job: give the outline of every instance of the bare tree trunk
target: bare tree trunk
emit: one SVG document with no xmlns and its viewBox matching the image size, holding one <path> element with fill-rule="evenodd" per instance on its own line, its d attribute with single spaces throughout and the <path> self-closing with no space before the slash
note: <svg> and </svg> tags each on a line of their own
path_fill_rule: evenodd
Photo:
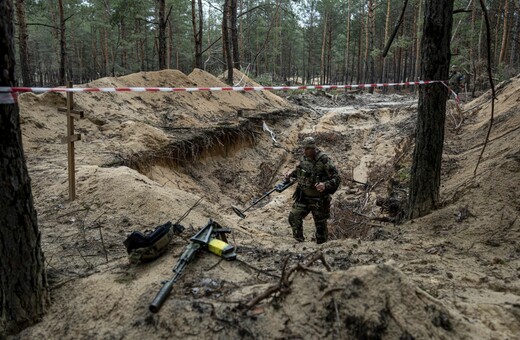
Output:
<svg viewBox="0 0 520 340">
<path fill-rule="evenodd" d="M 49 298 L 40 235 L 37 224 L 37 216 L 34 208 L 30 182 L 23 151 L 19 118 L 18 104 L 5 102 L 0 105 L 0 182 L 2 186 L 0 193 L 0 339 L 4 339 L 7 335 L 16 333 L 40 320 L 44 313 Z M 0 55 L 0 70 L 0 86 L 15 86 L 15 76 L 14 72 L 15 64 L 13 19 L 14 15 L 12 0 L 0 1 Z"/>
<path fill-rule="evenodd" d="M 199 13 L 199 20 L 197 23 L 197 15 L 196 4 L 197 0 L 191 0 L 192 16 L 192 25 L 194 40 L 195 53 L 194 64 L 194 68 L 202 69 L 202 32 L 201 28 L 202 22 L 200 21 L 200 11 Z M 199 12 L 201 9 L 200 4 L 200 0 L 199 1 Z"/>
<path fill-rule="evenodd" d="M 482 42 L 482 38 L 484 26 L 484 20 L 481 20 L 481 23 L 479 31 L 478 46 L 477 44 L 478 50 L 477 62 L 478 61 L 480 61 L 482 57 L 482 50 L 483 46 Z"/>
<path fill-rule="evenodd" d="M 237 25 L 239 28 L 238 33 L 237 31 L 238 36 L 237 41 L 238 39 L 238 44 L 237 51 L 242 51 L 243 55 L 242 56 L 243 61 L 246 62 L 245 58 L 246 56 L 244 50 L 244 32 L 243 34 L 244 20 L 242 19 L 241 18 L 240 23 L 239 25 L 238 18 L 238 14 L 237 17 Z M 240 0 L 239 7 L 239 12 L 242 13 L 244 12 L 244 1 Z M 239 66 L 240 68 L 241 66 L 241 62 Z"/>
<path fill-rule="evenodd" d="M 64 14 L 63 5 L 63 0 L 58 0 L 59 9 L 60 25 L 60 55 L 59 78 L 59 82 L 61 85 L 65 85 L 66 79 L 65 71 L 66 65 L 66 30 Z"/>
<path fill-rule="evenodd" d="M 419 80 L 420 78 L 420 69 L 421 51 L 420 47 L 421 45 L 420 43 L 422 35 L 421 33 L 422 21 L 420 20 L 422 11 L 422 6 L 423 0 L 419 0 L 418 7 L 417 15 L 416 36 L 416 50 L 414 76 L 414 80 Z"/>
<path fill-rule="evenodd" d="M 100 49 L 101 51 L 101 76 L 104 76 L 103 77 L 108 75 L 108 41 L 107 43 L 108 38 L 107 29 L 103 27 L 103 28 L 99 30 Z"/>
<path fill-rule="evenodd" d="M 358 37 L 358 41 L 357 62 L 357 83 L 361 83 L 362 81 L 361 60 L 362 41 L 364 22 L 364 15 L 363 4 L 362 2 L 361 17 L 359 18 L 360 32 Z"/>
<path fill-rule="evenodd" d="M 325 82 L 325 55 L 326 39 L 326 35 L 328 23 L 328 12 L 326 12 L 323 21 L 322 43 L 321 48 L 320 69 L 320 84 L 324 84 Z"/>
<path fill-rule="evenodd" d="M 311 4 L 311 9 L 309 17 L 309 23 L 307 45 L 308 49 L 307 58 L 307 83 L 314 84 L 314 68 L 313 47 L 314 30 L 315 16 L 314 12 L 315 6 L 314 8 L 315 3 L 313 1 Z"/>
<path fill-rule="evenodd" d="M 500 65 L 505 61 L 507 52 L 508 51 L 509 35 L 509 0 L 505 0 L 503 29 L 501 46 L 500 51 L 500 53 L 498 65 Z"/>
<path fill-rule="evenodd" d="M 79 54 L 79 50 L 76 42 L 75 27 L 74 22 L 71 16 L 70 33 L 70 43 L 72 46 L 71 52 L 72 57 L 69 58 L 68 67 L 68 79 L 74 82 L 81 80 L 81 67 L 74 68 L 74 64 L 81 65 L 81 54 Z"/>
<path fill-rule="evenodd" d="M 125 43 L 125 45 L 122 49 L 121 54 L 121 61 L 122 67 L 126 69 L 130 69 L 130 66 L 128 54 L 128 48 Z M 126 22 L 122 20 L 121 23 L 121 34 L 123 41 L 127 41 L 129 36 L 128 31 L 128 26 Z"/>
<path fill-rule="evenodd" d="M 471 91 L 472 97 L 475 97 L 476 81 L 477 77 L 476 73 L 477 73 L 476 69 L 475 50 L 475 32 L 476 12 L 477 14 L 476 7 L 476 1 L 473 1 L 472 6 L 471 30 L 470 41 L 470 74 L 472 74 L 472 79 L 471 84 L 472 82 Z"/>
<path fill-rule="evenodd" d="M 351 20 L 350 19 L 350 0 L 348 0 L 347 5 L 347 18 L 346 23 L 347 21 L 346 30 L 346 39 L 347 37 L 346 45 L 344 61 L 344 83 L 347 84 L 348 82 L 348 73 L 350 73 L 348 60 L 350 52 L 350 43 L 351 39 L 350 24 Z"/>
<path fill-rule="evenodd" d="M 389 31 L 389 26 L 391 7 L 391 1 L 387 0 L 387 10 L 385 24 L 385 29 L 384 40 L 385 44 L 388 39 Z M 383 58 L 382 63 L 381 82 L 385 83 L 387 79 L 386 74 L 387 71 L 386 68 L 387 63 L 386 58 Z M 385 88 L 387 87 L 383 88 L 383 92 L 386 92 L 387 88 Z"/>
<path fill-rule="evenodd" d="M 96 32 L 94 27 L 95 26 L 91 24 L 90 29 L 91 27 L 91 43 L 92 55 L 91 70 L 90 79 L 94 79 L 98 76 L 95 72 L 96 69 L 98 69 L 98 54 L 96 40 Z"/>
<path fill-rule="evenodd" d="M 326 82 L 327 84 L 331 84 L 333 80 L 332 79 L 332 25 L 329 21 L 328 30 L 327 38 L 328 36 L 327 47 L 327 78 Z M 328 20 L 331 21 L 331 19 Z"/>
<path fill-rule="evenodd" d="M 374 58 L 371 52 L 372 52 L 374 46 L 375 24 L 375 4 L 373 0 L 368 0 L 368 24 L 367 31 L 368 35 L 367 48 L 367 57 L 368 63 L 367 68 L 368 72 L 367 80 L 371 83 L 375 83 L 375 67 Z M 370 87 L 368 92 L 373 94 L 374 88 Z"/>
<path fill-rule="evenodd" d="M 146 55 L 145 51 L 146 41 L 146 36 L 145 34 L 144 38 L 139 38 L 139 45 L 140 65 L 140 70 L 145 72 L 146 68 Z M 141 25 L 138 25 L 139 32 L 142 32 L 143 30 Z M 143 20 L 139 20 L 139 24 L 145 24 L 147 23 Z M 178 64 L 177 62 L 177 67 L 175 68 L 178 68 Z"/>
<path fill-rule="evenodd" d="M 512 34 L 510 34 L 514 37 L 518 37 L 520 33 L 520 2 L 519 0 L 518 6 L 515 6 L 516 8 L 515 23 L 512 30 Z M 510 61 L 509 63 L 512 67 L 517 61 L 518 46 L 520 43 L 519 41 L 514 41 L 511 45 Z"/>
<path fill-rule="evenodd" d="M 22 76 L 23 84 L 25 86 L 31 86 L 32 84 L 30 66 L 29 62 L 28 41 L 27 27 L 25 17 L 25 0 L 17 0 L 16 3 L 16 10 L 18 25 L 19 54 L 20 62 L 20 68 Z"/>
<path fill-rule="evenodd" d="M 364 21 L 365 31 L 364 40 L 365 38 L 365 43 L 363 57 L 363 73 L 362 82 L 366 84 L 368 77 L 368 69 L 369 45 L 370 23 L 370 0 L 367 1 L 369 1 L 366 16 L 366 20 Z"/>
<path fill-rule="evenodd" d="M 494 46 L 493 57 L 493 63 L 498 66 L 499 52 L 500 52 L 499 45 L 500 37 L 499 30 L 500 30 L 503 7 L 502 6 L 503 2 L 499 0 L 499 8 L 496 17 L 497 17 L 497 21 L 495 27 L 495 40 L 493 46 Z M 506 2 L 509 0 L 504 0 L 502 1 Z"/>
<path fill-rule="evenodd" d="M 173 46 L 173 27 L 172 20 L 169 20 L 168 23 L 168 47 L 167 60 L 167 64 L 168 68 L 172 68 L 172 64 Z"/>
<path fill-rule="evenodd" d="M 167 53 L 166 44 L 166 25 L 165 0 L 156 0 L 158 5 L 158 52 L 159 69 L 162 70 L 166 68 L 166 51 Z"/>
<path fill-rule="evenodd" d="M 227 78 L 226 82 L 230 85 L 234 84 L 233 83 L 233 66 L 231 40 L 230 30 L 231 2 L 233 0 L 225 0 L 224 5 L 222 25 L 223 56 L 226 62 L 227 70 Z"/>
<path fill-rule="evenodd" d="M 230 10 L 231 38 L 233 54 L 233 65 L 235 69 L 240 69 L 240 60 L 239 45 L 239 41 L 237 23 L 237 0 L 231 0 L 230 4 L 231 6 Z"/>
<path fill-rule="evenodd" d="M 438 206 L 441 174 L 441 161 L 443 149 L 446 106 L 448 95 L 446 88 L 442 84 L 436 83 L 428 86 L 422 86 L 419 90 L 419 98 L 415 148 L 413 158 L 408 202 L 409 206 L 408 218 L 416 218 L 426 215 Z M 450 43 L 452 24 L 453 0 L 433 0 L 425 2 L 423 35 L 421 45 L 421 79 L 428 80 L 447 79 L 450 60 Z"/>
</svg>

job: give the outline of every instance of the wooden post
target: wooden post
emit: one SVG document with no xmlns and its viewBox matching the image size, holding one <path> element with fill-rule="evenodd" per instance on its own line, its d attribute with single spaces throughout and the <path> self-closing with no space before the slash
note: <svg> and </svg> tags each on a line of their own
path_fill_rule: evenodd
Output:
<svg viewBox="0 0 520 340">
<path fill-rule="evenodd" d="M 65 112 L 67 116 L 67 135 L 60 142 L 68 144 L 68 169 L 69 191 L 69 197 L 70 201 L 74 201 L 76 197 L 75 184 L 75 161 L 74 142 L 81 140 L 81 134 L 74 134 L 74 118 L 83 118 L 83 111 L 77 111 L 73 109 L 73 92 L 67 92 L 67 108 L 58 108 L 58 112 Z M 72 88 L 73 86 L 70 80 L 67 85 L 68 88 Z"/>
</svg>

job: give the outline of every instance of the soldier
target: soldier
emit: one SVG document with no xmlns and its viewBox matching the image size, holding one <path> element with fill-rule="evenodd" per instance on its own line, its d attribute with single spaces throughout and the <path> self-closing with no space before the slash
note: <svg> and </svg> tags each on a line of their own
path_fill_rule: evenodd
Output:
<svg viewBox="0 0 520 340">
<path fill-rule="evenodd" d="M 316 231 L 316 242 L 319 244 L 326 242 L 328 237 L 327 220 L 330 216 L 330 211 L 331 195 L 336 191 L 340 184 L 340 179 L 339 174 L 331 159 L 324 153 L 317 149 L 315 140 L 311 137 L 308 137 L 303 140 L 302 145 L 304 153 L 298 166 L 294 170 L 290 171 L 285 174 L 286 179 L 297 178 L 298 184 L 293 197 L 295 200 L 289 215 L 289 222 L 295 239 L 300 242 L 304 242 L 303 227 L 303 220 L 311 211 L 314 220 Z"/>
<path fill-rule="evenodd" d="M 462 82 L 463 78 L 464 78 L 462 74 L 458 72 L 457 66 L 453 65 L 451 69 L 451 71 L 449 75 L 449 85 L 456 94 L 458 95 L 461 89 Z"/>
</svg>

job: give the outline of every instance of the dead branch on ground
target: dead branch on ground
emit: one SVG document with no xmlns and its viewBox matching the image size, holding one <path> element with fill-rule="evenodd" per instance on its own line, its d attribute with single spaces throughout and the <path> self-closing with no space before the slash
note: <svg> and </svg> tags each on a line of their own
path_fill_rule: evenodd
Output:
<svg viewBox="0 0 520 340">
<path fill-rule="evenodd" d="M 290 278 L 293 273 L 297 271 L 313 271 L 308 267 L 318 260 L 320 260 L 327 270 L 327 271 L 331 271 L 331 267 L 326 263 L 323 253 L 319 252 L 310 258 L 309 262 L 305 266 L 300 262 L 295 266 L 288 270 L 287 271 L 287 266 L 290 256 L 287 256 L 284 262 L 282 271 L 282 275 L 278 283 L 270 287 L 263 293 L 254 298 L 245 304 L 244 306 L 246 310 L 249 310 L 261 301 L 267 298 L 276 293 L 280 293 L 282 295 L 290 293 Z"/>
</svg>

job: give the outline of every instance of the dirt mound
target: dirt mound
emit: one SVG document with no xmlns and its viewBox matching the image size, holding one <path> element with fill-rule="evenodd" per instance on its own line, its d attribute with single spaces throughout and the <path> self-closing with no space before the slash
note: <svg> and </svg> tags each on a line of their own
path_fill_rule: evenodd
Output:
<svg viewBox="0 0 520 340">
<path fill-rule="evenodd" d="M 442 184 L 443 206 L 430 215 L 402 225 L 374 220 L 384 214 L 375 201 L 393 189 L 406 193 L 416 112 L 416 97 L 351 94 L 334 107 L 334 98 L 323 97 L 319 106 L 311 106 L 314 95 L 300 96 L 310 110 L 296 110 L 271 92 L 251 92 L 74 94 L 78 109 L 85 110 L 87 118 L 76 122 L 83 141 L 76 143 L 77 200 L 67 201 L 66 147 L 58 142 L 67 121 L 55 108 L 65 105 L 63 94 L 20 95 L 23 139 L 32 184 L 53 301 L 42 322 L 22 332 L 18 338 L 161 338 L 165 337 L 268 338 L 486 338 L 512 338 L 519 333 L 520 205 L 519 117 L 514 108 L 520 97 L 518 77 L 503 86 L 497 102 L 495 125 L 478 171 L 473 173 L 487 130 L 488 104 L 448 114 Z M 294 167 L 301 152 L 297 143 L 308 135 L 314 135 L 320 148 L 332 157 L 342 173 L 343 185 L 334 196 L 330 224 L 331 241 L 320 245 L 313 243 L 314 231 L 310 217 L 304 221 L 305 243 L 294 242 L 287 221 L 292 189 L 269 196 L 240 219 L 231 209 L 231 205 L 246 207 L 280 180 L 283 173 Z M 238 260 L 230 263 L 204 251 L 188 266 L 160 313 L 151 315 L 147 307 L 181 255 L 189 238 L 211 218 L 233 230 L 229 241 L 237 246 Z M 134 230 L 143 231 L 178 218 L 202 197 L 202 201 L 182 223 L 188 229 L 174 240 L 166 254 L 150 264 L 129 265 L 122 241 Z M 224 86 L 222 81 L 198 69 L 187 76 L 173 69 L 98 80 L 87 86 Z M 258 86 L 237 70 L 234 83 L 238 86 Z M 310 256 L 322 253 L 332 272 L 326 272 L 324 262 L 308 262 Z M 263 294 L 267 297 L 256 304 L 251 302 Z M 262 127 L 267 124 L 277 141 Z M 365 187 L 349 179 L 368 183 Z M 274 294 L 265 294 L 274 285 Z"/>
<path fill-rule="evenodd" d="M 481 327 L 468 325 L 457 312 L 449 310 L 440 302 L 416 287 L 403 273 L 391 266 L 383 264 L 370 266 L 356 267 L 349 270 L 330 273 L 324 272 L 308 271 L 302 268 L 296 273 L 285 294 L 281 294 L 268 306 L 254 308 L 250 313 L 256 316 L 245 325 L 251 327 L 248 334 L 262 334 L 261 338 L 303 338 L 376 339 L 471 338 L 470 333 L 478 332 Z"/>
</svg>

